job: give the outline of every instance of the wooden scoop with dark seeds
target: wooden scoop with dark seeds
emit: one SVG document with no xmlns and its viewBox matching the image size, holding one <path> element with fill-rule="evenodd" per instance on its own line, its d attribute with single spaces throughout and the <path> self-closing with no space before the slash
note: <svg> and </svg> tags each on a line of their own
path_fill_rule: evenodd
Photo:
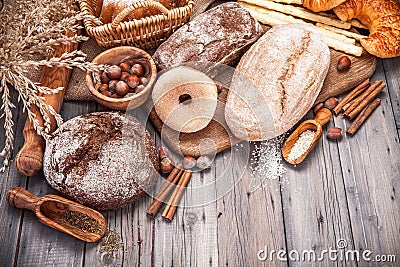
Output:
<svg viewBox="0 0 400 267">
<path fill-rule="evenodd" d="M 96 242 L 104 235 L 106 227 L 105 217 L 97 211 L 90 208 L 64 198 L 54 195 L 49 194 L 40 198 L 32 194 L 28 191 L 20 187 L 11 188 L 7 193 L 7 201 L 9 205 L 17 208 L 28 209 L 34 212 L 41 223 L 68 234 L 87 242 Z"/>
</svg>

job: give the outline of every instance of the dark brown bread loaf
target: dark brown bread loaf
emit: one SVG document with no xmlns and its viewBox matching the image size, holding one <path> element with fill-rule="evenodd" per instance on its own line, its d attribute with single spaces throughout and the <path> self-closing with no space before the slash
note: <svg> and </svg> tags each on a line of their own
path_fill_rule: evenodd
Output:
<svg viewBox="0 0 400 267">
<path fill-rule="evenodd" d="M 44 173 L 47 181 L 56 190 L 75 201 L 99 210 L 110 210 L 117 209 L 142 197 L 148 189 L 154 185 L 159 165 L 156 149 L 150 137 L 143 126 L 135 118 L 116 112 L 99 112 L 76 117 L 64 123 L 52 136 L 47 142 L 44 160 Z"/>
<path fill-rule="evenodd" d="M 172 34 L 156 51 L 153 57 L 156 64 L 159 70 L 174 67 L 184 63 L 195 61 L 204 61 L 220 63 L 229 65 L 234 63 L 239 57 L 243 53 L 264 33 L 259 23 L 251 17 L 249 13 L 238 4 L 233 2 L 229 2 L 217 6 L 204 13 L 201 14 Z"/>
</svg>

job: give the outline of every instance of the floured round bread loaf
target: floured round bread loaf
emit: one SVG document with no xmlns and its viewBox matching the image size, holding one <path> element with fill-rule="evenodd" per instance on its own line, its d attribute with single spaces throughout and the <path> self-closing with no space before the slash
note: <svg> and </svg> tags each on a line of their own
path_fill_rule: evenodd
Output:
<svg viewBox="0 0 400 267">
<path fill-rule="evenodd" d="M 322 87 L 329 68 L 330 58 L 329 49 L 322 36 L 309 26 L 297 24 L 281 25 L 273 27 L 258 40 L 245 54 L 240 61 L 233 76 L 225 110 L 225 119 L 230 129 L 235 136 L 244 140 L 265 140 L 283 134 L 296 124 L 307 112 L 312 106 Z"/>
<path fill-rule="evenodd" d="M 150 137 L 145 129 L 135 118 L 116 112 L 99 112 L 76 117 L 66 122 L 59 127 L 48 141 L 46 147 L 43 170 L 47 181 L 53 188 L 69 198 L 82 204 L 100 210 L 112 210 L 117 209 L 142 197 L 149 188 L 154 185 L 159 164 L 156 149 Z"/>
</svg>

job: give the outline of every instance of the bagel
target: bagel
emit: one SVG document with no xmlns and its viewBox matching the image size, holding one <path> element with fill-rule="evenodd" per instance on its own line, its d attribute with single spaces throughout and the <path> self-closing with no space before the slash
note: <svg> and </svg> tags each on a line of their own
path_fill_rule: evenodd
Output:
<svg viewBox="0 0 400 267">
<path fill-rule="evenodd" d="M 211 121 L 217 106 L 217 87 L 213 80 L 204 73 L 189 67 L 184 66 L 180 66 L 169 70 L 162 74 L 158 79 L 153 89 L 152 98 L 155 110 L 160 119 L 169 127 L 179 132 L 189 133 L 196 132 L 206 127 Z"/>
</svg>

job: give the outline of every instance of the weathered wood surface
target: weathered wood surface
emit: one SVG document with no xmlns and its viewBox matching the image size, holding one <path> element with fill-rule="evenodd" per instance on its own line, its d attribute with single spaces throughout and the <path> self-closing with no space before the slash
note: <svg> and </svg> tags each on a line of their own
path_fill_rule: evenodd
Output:
<svg viewBox="0 0 400 267">
<path fill-rule="evenodd" d="M 244 149 L 239 145 L 217 155 L 215 162 L 210 170 L 194 174 L 181 204 L 188 205 L 209 199 L 209 204 L 187 208 L 179 208 L 172 223 L 165 222 L 159 214 L 154 221 L 146 216 L 146 209 L 152 201 L 148 196 L 122 210 L 104 213 L 108 226 L 121 233 L 124 244 L 129 248 L 113 262 L 112 266 L 319 266 L 398 266 L 400 259 L 400 151 L 399 137 L 400 115 L 399 105 L 400 97 L 400 58 L 387 60 L 379 60 L 376 73 L 371 80 L 381 79 L 389 85 L 381 95 L 382 104 L 353 138 L 345 137 L 338 142 L 328 140 L 325 135 L 302 164 L 295 167 L 287 165 L 288 170 L 281 181 L 267 180 L 266 186 L 248 196 L 247 191 L 251 178 L 251 171 L 244 167 L 248 159 L 244 155 Z M 6 191 L 15 186 L 24 187 L 36 195 L 43 195 L 54 192 L 45 182 L 42 174 L 27 178 L 18 173 L 13 164 L 0 176 L 1 185 L 0 206 L 2 217 L 0 221 L 0 266 L 103 266 L 97 251 L 99 243 L 88 244 L 38 223 L 33 213 L 9 207 L 4 199 Z M 360 254 L 367 249 L 372 251 L 371 258 L 379 254 L 396 256 L 396 262 L 379 263 L 375 262 L 329 261 L 327 254 L 323 262 L 279 261 L 275 252 L 273 261 L 259 261 L 257 255 L 261 249 L 272 250 L 301 251 L 314 249 L 317 255 L 326 249 L 336 249 L 339 238 L 347 241 L 347 249 L 357 249 Z M 84 102 L 65 102 L 62 110 L 63 118 L 68 119 L 77 115 L 103 109 L 94 103 Z M 15 127 L 17 135 L 15 142 L 16 152 L 23 142 L 22 133 L 25 116 L 15 111 L 18 120 Z M 224 182 L 225 187 L 212 187 L 203 194 L 196 193 L 196 188 L 211 184 L 222 177 L 231 178 Z M 325 128 L 333 125 L 344 128 L 349 126 L 340 116 L 334 118 Z M 158 144 L 160 144 L 158 134 L 148 125 Z M 222 191 L 234 185 L 233 189 L 226 194 Z M 4 135 L 0 133 L 0 141 L 4 142 Z"/>
</svg>

